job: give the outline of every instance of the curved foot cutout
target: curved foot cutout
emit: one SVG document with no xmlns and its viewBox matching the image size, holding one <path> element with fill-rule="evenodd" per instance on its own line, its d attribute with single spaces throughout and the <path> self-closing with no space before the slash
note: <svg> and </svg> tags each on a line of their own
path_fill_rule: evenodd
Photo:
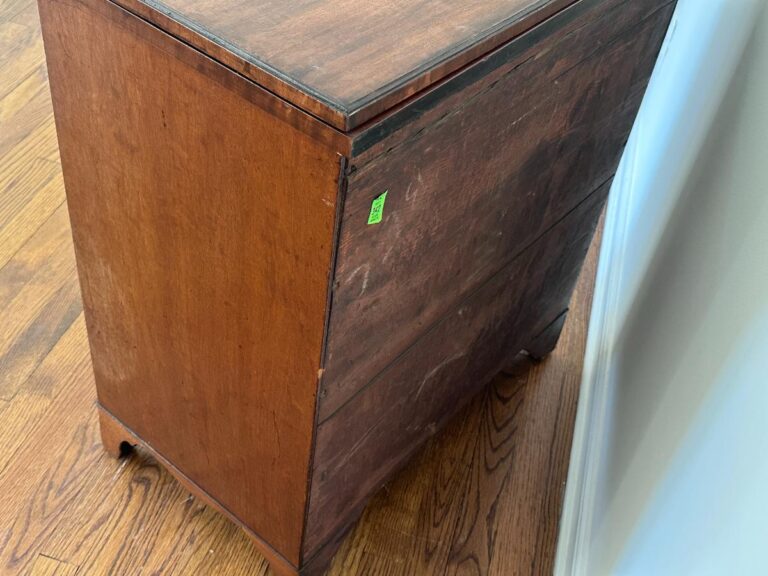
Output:
<svg viewBox="0 0 768 576">
<path fill-rule="evenodd" d="M 129 456 L 133 451 L 138 442 L 134 435 L 112 416 L 103 408 L 99 405 L 99 419 L 102 442 L 104 449 L 108 454 L 117 459 Z"/>
</svg>

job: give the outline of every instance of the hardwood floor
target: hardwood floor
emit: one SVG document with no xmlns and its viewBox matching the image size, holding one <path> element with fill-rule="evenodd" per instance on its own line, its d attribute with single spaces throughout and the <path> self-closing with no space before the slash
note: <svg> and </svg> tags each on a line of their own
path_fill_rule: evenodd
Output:
<svg viewBox="0 0 768 576">
<path fill-rule="evenodd" d="M 267 565 L 237 528 L 190 496 L 150 458 L 141 454 L 116 462 L 103 452 L 98 433 L 95 395 L 72 248 L 36 5 L 28 0 L 2 0 L 0 10 L 0 574 L 66 575 L 101 574 L 267 574 Z M 593 243 L 559 347 L 547 361 L 536 365 L 521 357 L 515 376 L 499 377 L 374 500 L 335 558 L 331 573 L 379 575 L 452 574 L 535 575 L 551 573 L 573 429 L 598 245 Z"/>
</svg>

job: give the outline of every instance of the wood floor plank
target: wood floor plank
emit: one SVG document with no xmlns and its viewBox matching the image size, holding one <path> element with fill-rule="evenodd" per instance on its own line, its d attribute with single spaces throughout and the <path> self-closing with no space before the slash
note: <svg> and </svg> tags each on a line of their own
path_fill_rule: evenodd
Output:
<svg viewBox="0 0 768 576">
<path fill-rule="evenodd" d="M 242 532 L 220 515 L 194 499 L 150 457 L 139 454 L 127 461 L 102 461 L 100 467 L 117 469 L 112 477 L 101 479 L 100 488 L 82 496 L 55 533 L 51 534 L 43 546 L 46 552 L 79 564 L 86 573 L 134 574 L 142 572 L 160 574 L 266 574 L 267 565 Z"/>
<path fill-rule="evenodd" d="M 57 149 L 55 129 L 51 115 L 47 121 L 12 146 L 5 155 L 0 156 L 0 228 L 5 228 L 28 204 L 42 188 L 57 178 L 61 178 L 61 167 L 59 163 L 51 160 Z M 63 198 L 63 188 L 60 188 L 60 194 Z M 47 194 L 55 192 L 51 189 Z"/>
<path fill-rule="evenodd" d="M 4 534 L 0 528 L 0 572 L 22 573 L 40 552 L 80 566 L 84 574 L 132 574 L 144 571 L 161 574 L 264 574 L 267 566 L 244 535 L 220 515 L 196 502 L 158 465 L 147 457 L 115 462 L 101 448 L 95 410 L 95 392 L 81 315 L 16 397 L 0 428 L 0 441 L 12 449 L 12 438 L 23 438 L 0 474 L 0 526 L 10 526 Z M 15 482 L 23 473 L 24 483 Z"/>
<path fill-rule="evenodd" d="M 40 33 L 35 17 L 37 13 L 36 3 L 25 0 L 4 0 L 0 5 L 0 42 L 3 48 L 0 52 L 0 68 L 3 72 L 0 76 L 0 98 L 4 97 L 36 69 L 45 62 L 44 50 Z"/>
<path fill-rule="evenodd" d="M 47 536 L 56 531 L 58 523 L 67 516 L 72 505 L 85 492 L 93 489 L 92 479 L 97 481 L 104 471 L 98 468 L 98 462 L 103 456 L 92 412 L 94 407 L 94 393 L 80 384 L 90 382 L 86 374 L 80 374 L 63 393 L 63 402 L 49 405 L 40 418 L 33 434 L 29 435 L 0 475 L 0 573 L 18 574 L 24 572 L 34 560 Z"/>
<path fill-rule="evenodd" d="M 4 0 L 0 5 L 0 24 L 17 18 L 19 14 L 27 10 L 35 5 L 35 0 Z"/>
<path fill-rule="evenodd" d="M 60 168 L 57 164 L 52 171 L 52 179 L 38 183 L 37 191 L 28 202 L 21 207 L 0 228 L 0 270 L 6 265 L 57 210 L 65 211 L 64 205 L 65 199 Z M 46 159 L 47 163 L 52 162 Z"/>
<path fill-rule="evenodd" d="M 59 288 L 66 279 L 71 278 L 74 268 L 74 257 L 66 205 L 61 204 L 54 212 L 19 248 L 12 252 L 12 256 L 0 267 L 0 311 L 5 315 L 5 310 L 10 306 L 25 286 L 34 283 L 42 288 L 43 295 L 37 295 L 37 299 L 44 299 L 45 294 L 49 294 Z M 0 326 L 0 330 L 13 330 L 10 318 Z M 29 296 L 36 296 L 34 289 L 29 288 Z"/>
<path fill-rule="evenodd" d="M 4 320 L 0 327 L 0 398 L 9 401 L 50 351 L 79 314 L 82 308 L 71 242 L 68 238 L 68 227 L 65 223 L 65 206 L 60 206 L 57 217 L 49 219 L 0 271 L 0 282 L 3 286 L 0 302 L 0 312 Z"/>
<path fill-rule="evenodd" d="M 29 576 L 75 576 L 78 571 L 78 567 L 43 555 L 38 555 L 30 569 Z"/>
<path fill-rule="evenodd" d="M 495 533 L 507 535 L 505 544 L 494 546 L 494 553 L 488 575 L 527 574 L 549 574 L 553 573 L 558 526 L 561 513 L 577 406 L 590 312 L 604 219 L 603 215 L 573 296 L 569 314 L 558 346 L 548 359 L 520 377 L 525 380 L 526 408 L 522 414 L 522 425 L 518 431 L 519 447 L 515 460 L 523 465 L 511 470 L 510 481 L 504 488 L 495 517 Z"/>
<path fill-rule="evenodd" d="M 0 386 L 0 396 L 7 401 L 12 398 L 46 357 L 82 310 L 82 306 L 77 278 L 73 277 L 63 284 L 44 301 L 38 300 L 41 292 L 36 285 L 26 286 L 17 299 L 4 312 L 9 323 L 0 330 L 0 370 L 3 376 Z M 40 305 L 34 312 L 30 312 L 36 305 Z"/>
<path fill-rule="evenodd" d="M 9 15 L 3 19 L 9 21 L 19 24 L 32 27 L 39 32 L 40 28 L 39 14 L 38 11 L 37 0 L 5 0 L 3 4 L 4 7 L 3 12 Z"/>
<path fill-rule="evenodd" d="M 45 124 L 49 124 L 52 118 L 52 106 L 49 91 L 47 87 L 47 70 L 45 64 L 41 63 L 13 89 L 0 99 L 0 124 L 4 128 L 0 132 L 0 157 L 4 156 L 16 143 L 27 137 L 35 129 Z"/>
<path fill-rule="evenodd" d="M 61 166 L 47 159 L 33 158 L 21 163 L 10 165 L 4 165 L 3 158 L 0 158 L 0 169 L 5 171 L 0 177 L 0 228 L 6 229 L 12 221 L 18 217 L 36 197 L 42 188 L 58 178 L 60 186 Z M 60 204 L 63 199 L 63 188 L 46 191 L 46 197 L 56 193 Z M 3 252 L 9 253 L 4 247 Z"/>
<path fill-rule="evenodd" d="M 93 383 L 84 322 L 81 314 L 66 332 L 43 361 L 27 380 L 11 402 L 6 402 L 6 409 L 0 424 L 0 443 L 3 447 L 0 457 L 0 476 L 4 473 L 11 463 L 18 460 L 17 453 L 31 438 L 43 436 L 48 429 L 46 420 L 47 412 L 65 404 L 77 386 L 85 386 Z M 95 399 L 95 392 L 91 391 L 91 399 Z"/>
</svg>

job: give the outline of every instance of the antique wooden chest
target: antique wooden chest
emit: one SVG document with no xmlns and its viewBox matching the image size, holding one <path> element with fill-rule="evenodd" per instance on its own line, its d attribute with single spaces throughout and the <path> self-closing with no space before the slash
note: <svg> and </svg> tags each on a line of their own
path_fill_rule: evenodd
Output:
<svg viewBox="0 0 768 576">
<path fill-rule="evenodd" d="M 523 349 L 540 358 L 555 346 L 576 278 L 675 6 L 672 0 L 394 0 L 386 3 L 363 0 L 39 0 L 60 148 L 106 448 L 116 454 L 136 443 L 151 451 L 182 482 L 245 529 L 279 574 L 322 573 L 343 536 L 374 492 L 516 353 Z"/>
</svg>

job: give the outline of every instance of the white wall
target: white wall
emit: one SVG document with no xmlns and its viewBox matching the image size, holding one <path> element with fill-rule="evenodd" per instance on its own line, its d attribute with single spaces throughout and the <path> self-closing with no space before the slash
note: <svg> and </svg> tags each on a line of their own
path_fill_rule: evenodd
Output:
<svg viewBox="0 0 768 576">
<path fill-rule="evenodd" d="M 768 10 L 762 0 L 680 0 L 674 32 L 670 34 L 612 192 L 599 271 L 556 568 L 556 574 L 601 575 L 737 575 L 768 574 Z"/>
</svg>

